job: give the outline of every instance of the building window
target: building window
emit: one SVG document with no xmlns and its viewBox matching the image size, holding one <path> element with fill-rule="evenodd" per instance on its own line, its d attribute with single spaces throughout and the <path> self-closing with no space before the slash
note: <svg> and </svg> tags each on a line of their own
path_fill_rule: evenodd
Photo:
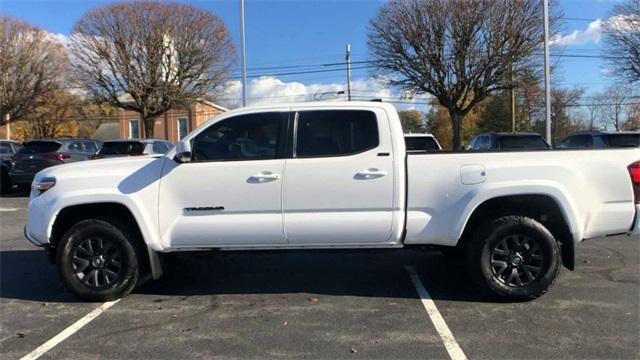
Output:
<svg viewBox="0 0 640 360">
<path fill-rule="evenodd" d="M 130 119 L 129 122 L 129 138 L 138 138 L 140 137 L 139 120 L 137 119 Z"/>
<path fill-rule="evenodd" d="M 178 117 L 177 120 L 178 140 L 181 140 L 188 132 L 188 121 L 187 117 Z"/>
</svg>

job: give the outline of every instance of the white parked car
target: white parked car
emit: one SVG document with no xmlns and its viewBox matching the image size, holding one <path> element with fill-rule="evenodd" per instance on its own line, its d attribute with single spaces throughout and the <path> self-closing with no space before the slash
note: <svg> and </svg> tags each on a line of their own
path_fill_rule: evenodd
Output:
<svg viewBox="0 0 640 360">
<path fill-rule="evenodd" d="M 86 300 L 109 300 L 128 294 L 145 273 L 157 279 L 162 273 L 158 254 L 180 251 L 199 250 L 394 248 L 429 245 L 456 248 L 463 252 L 472 278 L 484 288 L 509 299 L 530 299 L 543 295 L 552 284 L 562 265 L 574 269 L 574 249 L 582 240 L 616 234 L 640 234 L 640 148 L 600 150 L 448 153 L 444 152 L 407 154 L 399 117 L 392 105 L 373 102 L 320 102 L 238 109 L 223 114 L 198 127 L 164 157 L 135 157 L 98 160 L 48 168 L 38 173 L 33 183 L 25 236 L 34 244 L 48 248 L 57 264 L 62 280 L 73 293 Z"/>
</svg>

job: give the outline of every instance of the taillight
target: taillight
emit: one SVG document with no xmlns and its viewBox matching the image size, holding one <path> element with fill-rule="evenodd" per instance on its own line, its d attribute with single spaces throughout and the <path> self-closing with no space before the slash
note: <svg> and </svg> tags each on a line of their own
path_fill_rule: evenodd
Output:
<svg viewBox="0 0 640 360">
<path fill-rule="evenodd" d="M 71 158 L 69 154 L 61 153 L 55 153 L 51 154 L 48 154 L 42 157 L 62 161 L 65 159 Z"/>
<path fill-rule="evenodd" d="M 635 203 L 640 205 L 640 161 L 636 161 L 628 166 L 628 170 L 630 175 L 633 187 Z"/>
</svg>

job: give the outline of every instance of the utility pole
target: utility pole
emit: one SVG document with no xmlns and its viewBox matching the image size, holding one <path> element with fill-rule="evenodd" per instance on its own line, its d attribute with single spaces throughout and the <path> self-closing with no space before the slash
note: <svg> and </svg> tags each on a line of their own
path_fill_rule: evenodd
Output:
<svg viewBox="0 0 640 360">
<path fill-rule="evenodd" d="M 548 0 L 543 0 L 544 32 L 544 70 L 545 92 L 546 127 L 546 139 L 549 144 L 552 144 L 551 125 L 551 100 L 550 77 L 549 45 L 549 11 Z"/>
<path fill-rule="evenodd" d="M 9 140 L 10 140 L 10 135 L 11 137 L 10 130 L 10 116 L 8 112 L 5 116 L 5 121 L 6 135 L 6 139 Z"/>
<path fill-rule="evenodd" d="M 347 80 L 347 97 L 348 101 L 351 101 L 351 68 L 350 63 L 351 65 L 350 48 L 350 44 L 346 44 L 346 60 Z"/>
<path fill-rule="evenodd" d="M 511 86 L 509 91 L 511 104 L 511 124 L 512 130 L 511 128 L 512 133 L 516 133 L 516 125 L 515 104 L 515 92 L 514 79 L 513 62 L 511 62 L 510 67 L 510 74 Z"/>
<path fill-rule="evenodd" d="M 241 47 L 242 69 L 242 104 L 245 108 L 247 104 L 246 99 L 246 60 L 245 37 L 245 19 L 244 4 L 244 0 L 240 0 L 240 7 L 241 29 Z"/>
</svg>

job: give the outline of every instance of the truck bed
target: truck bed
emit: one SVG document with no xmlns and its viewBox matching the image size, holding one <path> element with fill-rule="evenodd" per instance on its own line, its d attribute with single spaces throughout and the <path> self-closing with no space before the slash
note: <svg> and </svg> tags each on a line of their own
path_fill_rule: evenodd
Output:
<svg viewBox="0 0 640 360">
<path fill-rule="evenodd" d="M 430 244 L 455 245 L 461 236 L 465 225 L 474 210 L 486 200 L 516 194 L 542 195 L 550 198 L 559 205 L 568 224 L 574 241 L 627 232 L 631 229 L 636 211 L 632 186 L 627 166 L 640 158 L 640 149 L 583 150 L 468 152 L 409 154 L 407 159 L 408 175 L 407 231 L 404 244 Z"/>
</svg>

